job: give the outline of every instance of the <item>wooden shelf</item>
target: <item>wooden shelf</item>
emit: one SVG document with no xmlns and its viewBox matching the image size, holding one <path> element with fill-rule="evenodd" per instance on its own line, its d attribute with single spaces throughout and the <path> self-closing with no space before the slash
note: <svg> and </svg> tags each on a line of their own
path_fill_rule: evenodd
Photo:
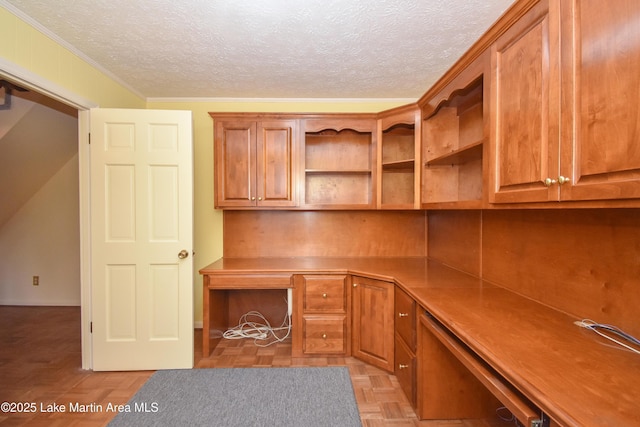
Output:
<svg viewBox="0 0 640 427">
<path fill-rule="evenodd" d="M 440 100 L 434 110 L 423 111 L 424 116 L 422 130 L 422 187 L 421 207 L 437 209 L 461 209 L 482 207 L 484 199 L 483 172 L 485 143 L 487 140 L 485 88 L 483 74 L 475 74 L 479 71 L 486 71 L 488 67 L 487 55 L 478 59 L 477 68 L 473 67 L 473 73 L 467 76 L 462 75 L 435 97 Z"/>
<path fill-rule="evenodd" d="M 420 131 L 421 119 L 419 107 L 415 104 L 398 109 L 392 109 L 382 114 L 379 123 L 379 156 L 378 209 L 415 209 L 419 208 L 420 183 L 418 178 L 420 170 Z"/>
<path fill-rule="evenodd" d="M 462 201 L 458 200 L 459 201 L 442 201 L 436 202 L 422 203 L 421 208 L 427 210 L 442 210 L 465 209 L 483 209 L 483 200 L 466 200 Z"/>
<path fill-rule="evenodd" d="M 375 133 L 353 130 L 366 127 L 367 123 L 375 125 L 375 122 L 353 120 L 336 123 L 324 122 L 326 129 L 317 129 L 317 122 L 313 127 L 313 133 L 307 130 L 304 135 L 305 141 L 304 169 L 304 206 L 311 207 L 336 208 L 341 207 L 370 207 L 374 205 L 375 174 L 374 167 L 375 163 L 374 159 Z"/>
<path fill-rule="evenodd" d="M 458 149 L 454 150 L 450 153 L 442 155 L 427 161 L 424 165 L 428 167 L 433 166 L 447 166 L 462 165 L 474 160 L 481 158 L 482 154 L 484 139 L 483 139 Z"/>
<path fill-rule="evenodd" d="M 409 159 L 407 160 L 401 160 L 384 163 L 382 165 L 382 169 L 384 172 L 403 171 L 414 171 L 415 163 L 414 159 Z"/>
<path fill-rule="evenodd" d="M 373 172 L 370 170 L 338 170 L 330 169 L 332 170 L 326 169 L 306 169 L 305 172 L 307 174 L 370 174 Z"/>
</svg>

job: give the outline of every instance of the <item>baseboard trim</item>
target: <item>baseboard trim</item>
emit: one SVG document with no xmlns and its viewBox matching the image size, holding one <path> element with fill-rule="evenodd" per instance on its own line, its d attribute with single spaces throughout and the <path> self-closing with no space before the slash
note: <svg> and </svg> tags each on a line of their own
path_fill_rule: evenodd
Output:
<svg viewBox="0 0 640 427">
<path fill-rule="evenodd" d="M 81 305 L 79 301 L 64 301 L 66 300 L 57 301 L 45 300 L 47 301 L 31 300 L 8 300 L 0 299 L 0 305 L 9 306 L 69 306 L 80 307 Z"/>
</svg>

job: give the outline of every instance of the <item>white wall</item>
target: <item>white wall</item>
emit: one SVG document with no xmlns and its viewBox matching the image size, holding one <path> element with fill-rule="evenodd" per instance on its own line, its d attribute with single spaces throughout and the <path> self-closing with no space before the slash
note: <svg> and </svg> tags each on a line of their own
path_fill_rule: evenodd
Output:
<svg viewBox="0 0 640 427">
<path fill-rule="evenodd" d="M 80 305 L 80 256 L 78 155 L 76 154 L 0 229 L 0 305 Z M 40 286 L 32 286 L 32 278 L 36 274 L 40 279 Z"/>
</svg>

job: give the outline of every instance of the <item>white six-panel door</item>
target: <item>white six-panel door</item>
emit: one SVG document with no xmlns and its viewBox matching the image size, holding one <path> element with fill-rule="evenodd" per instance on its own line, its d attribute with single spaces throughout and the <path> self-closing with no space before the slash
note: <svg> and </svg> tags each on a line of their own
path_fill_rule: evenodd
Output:
<svg viewBox="0 0 640 427">
<path fill-rule="evenodd" d="M 192 240 L 193 196 L 192 159 L 192 120 L 190 111 L 106 109 L 92 109 L 90 117 L 91 151 L 91 235 L 92 365 L 94 370 L 136 370 L 188 368 L 193 367 L 193 331 Z"/>
</svg>

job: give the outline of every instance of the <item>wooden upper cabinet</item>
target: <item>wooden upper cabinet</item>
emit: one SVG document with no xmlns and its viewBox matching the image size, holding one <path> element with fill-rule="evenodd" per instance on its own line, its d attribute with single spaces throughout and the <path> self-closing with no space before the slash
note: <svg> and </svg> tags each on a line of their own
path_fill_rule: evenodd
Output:
<svg viewBox="0 0 640 427">
<path fill-rule="evenodd" d="M 601 0 L 579 1 L 562 1 L 563 31 L 563 104 L 564 108 L 560 176 L 569 177 L 570 181 L 561 187 L 561 199 L 578 200 L 619 199 L 640 198 L 640 1 L 613 1 Z"/>
<path fill-rule="evenodd" d="M 223 208 L 263 207 L 291 207 L 297 205 L 295 181 L 297 153 L 297 120 L 217 120 L 214 115 L 215 125 L 214 137 L 215 141 L 215 206 Z"/>
<path fill-rule="evenodd" d="M 539 2 L 501 36 L 491 47 L 493 72 L 491 148 L 490 201 L 494 203 L 618 200 L 640 198 L 640 104 L 640 25 L 640 2 L 593 0 L 588 1 L 568 0 L 564 1 L 544 0 Z"/>
<path fill-rule="evenodd" d="M 489 201 L 496 203 L 545 201 L 558 199 L 558 185 L 549 185 L 552 179 L 557 179 L 559 159 L 559 102 L 560 98 L 559 51 L 559 13 L 550 13 L 548 0 L 543 0 L 530 10 L 501 36 L 491 47 L 493 78 L 491 108 L 491 140 L 489 186 Z"/>
</svg>

